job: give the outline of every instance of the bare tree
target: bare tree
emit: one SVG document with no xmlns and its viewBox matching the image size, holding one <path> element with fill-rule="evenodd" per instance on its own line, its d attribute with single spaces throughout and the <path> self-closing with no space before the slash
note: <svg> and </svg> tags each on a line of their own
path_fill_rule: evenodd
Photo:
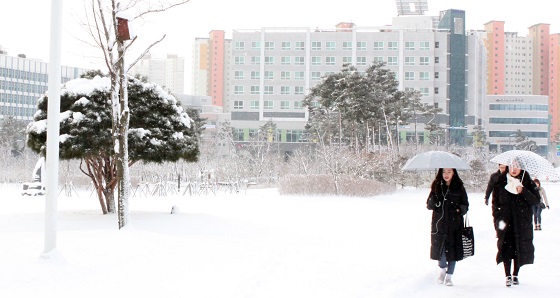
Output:
<svg viewBox="0 0 560 298">
<path fill-rule="evenodd" d="M 91 0 L 91 10 L 86 22 L 86 28 L 96 44 L 102 51 L 104 59 L 111 81 L 112 119 L 113 123 L 112 132 L 117 170 L 118 184 L 118 212 L 119 228 L 123 227 L 129 222 L 128 201 L 131 187 L 130 182 L 128 147 L 128 135 L 129 119 L 127 73 L 150 49 L 164 39 L 165 35 L 147 47 L 144 52 L 129 64 L 125 64 L 126 54 L 138 36 L 131 36 L 128 29 L 129 23 L 150 14 L 167 11 L 172 8 L 190 1 L 191 0 L 171 1 L 147 1 L 131 0 L 127 1 L 107 0 Z"/>
</svg>

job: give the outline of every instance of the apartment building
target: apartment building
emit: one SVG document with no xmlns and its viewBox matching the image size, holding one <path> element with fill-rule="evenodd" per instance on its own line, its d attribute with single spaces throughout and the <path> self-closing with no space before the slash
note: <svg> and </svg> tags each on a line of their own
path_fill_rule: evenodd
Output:
<svg viewBox="0 0 560 298">
<path fill-rule="evenodd" d="M 184 58 L 174 54 L 167 54 L 166 58 L 155 58 L 150 54 L 148 53 L 131 68 L 130 74 L 134 75 L 139 74 L 148 77 L 149 81 L 159 85 L 174 94 L 184 94 L 184 70 L 185 72 Z"/>
<path fill-rule="evenodd" d="M 396 74 L 401 90 L 420 90 L 423 102 L 444 109 L 437 119 L 449 132 L 449 137 L 453 143 L 464 144 L 468 125 L 467 120 L 480 117 L 466 117 L 466 113 L 477 109 L 467 107 L 467 70 L 467 40 L 465 32 L 465 12 L 460 10 L 442 11 L 439 17 L 423 16 L 408 16 L 394 17 L 391 26 L 359 27 L 352 23 L 340 23 L 331 29 L 307 28 L 264 28 L 253 30 L 234 30 L 230 43 L 231 51 L 225 50 L 214 42 L 212 33 L 205 46 L 198 38 L 195 44 L 198 49 L 205 47 L 210 52 L 203 55 L 214 58 L 220 50 L 226 55 L 221 69 L 219 60 L 208 58 L 208 67 L 202 67 L 202 50 L 198 52 L 199 61 L 193 65 L 193 81 L 200 82 L 207 78 L 207 94 L 213 97 L 218 93 L 212 90 L 223 86 L 223 111 L 231 113 L 231 122 L 236 131 L 237 141 L 244 141 L 266 122 L 273 121 L 277 126 L 278 131 L 274 133 L 275 140 L 282 142 L 290 150 L 291 144 L 301 142 L 303 130 L 308 118 L 307 110 L 302 107 L 301 102 L 310 89 L 321 81 L 322 76 L 341 71 L 343 64 L 349 63 L 363 71 L 375 61 L 383 61 Z M 399 129 L 402 139 L 413 132 L 412 127 Z M 473 72 L 472 80 L 480 78 Z M 212 73 L 214 63 L 218 70 Z M 223 83 L 216 78 L 223 76 Z M 472 92 L 473 96 L 477 96 L 478 92 Z"/>
</svg>

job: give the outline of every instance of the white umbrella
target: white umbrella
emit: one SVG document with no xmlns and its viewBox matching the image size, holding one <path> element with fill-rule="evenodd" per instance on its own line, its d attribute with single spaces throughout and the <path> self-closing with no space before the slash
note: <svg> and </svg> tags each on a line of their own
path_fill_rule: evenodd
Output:
<svg viewBox="0 0 560 298">
<path fill-rule="evenodd" d="M 426 152 L 420 153 L 408 160 L 401 170 L 406 171 L 424 171 L 437 169 L 442 168 L 454 168 L 457 170 L 472 170 L 468 163 L 455 154 L 443 151 L 428 151 Z"/>
<path fill-rule="evenodd" d="M 534 152 L 525 150 L 510 150 L 497 155 L 489 161 L 510 166 L 513 164 L 516 167 L 526 171 L 530 174 L 532 178 L 549 179 L 547 180 L 555 181 L 560 180 L 559 176 L 552 165 L 548 160 Z"/>
</svg>

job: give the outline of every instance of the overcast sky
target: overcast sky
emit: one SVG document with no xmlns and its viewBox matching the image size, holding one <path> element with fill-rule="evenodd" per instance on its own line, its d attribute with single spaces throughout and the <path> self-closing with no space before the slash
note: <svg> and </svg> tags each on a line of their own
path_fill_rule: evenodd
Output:
<svg viewBox="0 0 560 298">
<path fill-rule="evenodd" d="M 394 0 L 344 0 L 339 3 L 320 0 L 284 0 L 280 1 L 246 0 L 193 0 L 170 11 L 157 14 L 141 22 L 135 22 L 134 27 L 139 39 L 135 43 L 128 59 L 130 61 L 149 44 L 167 34 L 164 41 L 151 50 L 154 57 L 164 57 L 167 53 L 176 54 L 185 58 L 185 76 L 190 76 L 191 49 L 195 37 L 207 37 L 210 30 L 226 30 L 226 37 L 230 37 L 232 29 L 259 29 L 263 27 L 305 27 L 331 29 L 339 22 L 352 22 L 359 26 L 377 26 L 390 24 L 393 17 L 397 16 L 397 8 Z M 557 18 L 557 10 L 551 8 L 556 4 L 556 0 L 531 0 L 529 5 L 522 5 L 519 1 L 503 0 L 479 1 L 451 0 L 428 0 L 429 11 L 428 15 L 438 15 L 440 11 L 452 8 L 466 11 L 466 29 L 482 29 L 484 23 L 493 20 L 506 21 L 504 29 L 526 35 L 529 26 L 539 23 L 547 23 L 551 25 L 551 33 L 560 33 L 560 22 Z M 50 11 L 51 0 L 18 0 L 16 1 L 2 1 L 0 12 L 0 45 L 6 49 L 10 55 L 25 54 L 29 57 L 49 61 Z M 88 68 L 100 64 L 99 51 L 77 40 L 79 39 L 91 40 L 78 22 L 85 9 L 84 2 L 89 6 L 90 0 L 63 0 L 63 17 L 62 64 Z M 185 91 L 191 90 L 188 81 L 185 86 Z"/>
</svg>

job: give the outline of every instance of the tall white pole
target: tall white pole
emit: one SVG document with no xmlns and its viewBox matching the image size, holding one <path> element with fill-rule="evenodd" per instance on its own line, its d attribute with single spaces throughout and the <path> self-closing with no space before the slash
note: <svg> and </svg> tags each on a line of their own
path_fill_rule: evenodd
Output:
<svg viewBox="0 0 560 298">
<path fill-rule="evenodd" d="M 56 248 L 57 211 L 58 178 L 59 156 L 59 132 L 60 94 L 61 72 L 61 39 L 62 17 L 62 0 L 51 0 L 50 49 L 48 76 L 48 95 L 47 118 L 46 184 L 45 219 L 45 238 L 43 256 L 47 255 Z"/>
</svg>

